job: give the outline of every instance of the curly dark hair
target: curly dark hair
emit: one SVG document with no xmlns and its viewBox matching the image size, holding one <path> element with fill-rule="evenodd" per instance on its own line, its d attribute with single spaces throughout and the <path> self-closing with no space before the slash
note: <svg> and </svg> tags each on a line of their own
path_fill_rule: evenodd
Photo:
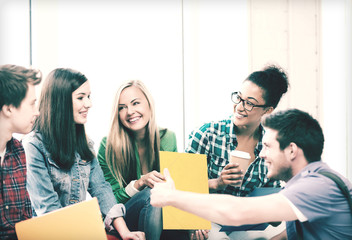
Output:
<svg viewBox="0 0 352 240">
<path fill-rule="evenodd" d="M 276 108 L 282 96 L 287 92 L 289 85 L 288 78 L 287 74 L 281 67 L 273 65 L 267 65 L 264 69 L 260 71 L 256 71 L 252 73 L 247 77 L 245 81 L 250 81 L 257 85 L 265 91 L 263 97 L 267 105 L 271 106 L 274 108 Z"/>
</svg>

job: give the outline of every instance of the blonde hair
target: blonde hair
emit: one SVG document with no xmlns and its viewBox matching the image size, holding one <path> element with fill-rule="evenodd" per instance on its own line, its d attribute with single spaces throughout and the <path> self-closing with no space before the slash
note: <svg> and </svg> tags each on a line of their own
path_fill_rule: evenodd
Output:
<svg viewBox="0 0 352 240">
<path fill-rule="evenodd" d="M 146 148 L 147 152 L 146 154 L 148 161 L 148 171 L 155 170 L 159 171 L 159 155 L 160 143 L 159 132 L 155 118 L 155 108 L 153 99 L 150 93 L 142 82 L 138 80 L 132 80 L 126 82 L 120 86 L 115 96 L 112 113 L 109 133 L 107 137 L 106 150 L 106 162 L 111 172 L 117 180 L 121 187 L 127 185 L 132 180 L 137 179 L 137 160 L 135 154 L 135 146 L 133 134 L 126 129 L 122 124 L 119 118 L 119 108 L 118 106 L 121 93 L 125 89 L 134 86 L 140 89 L 148 101 L 151 113 L 150 119 L 147 125 L 146 134 Z"/>
</svg>

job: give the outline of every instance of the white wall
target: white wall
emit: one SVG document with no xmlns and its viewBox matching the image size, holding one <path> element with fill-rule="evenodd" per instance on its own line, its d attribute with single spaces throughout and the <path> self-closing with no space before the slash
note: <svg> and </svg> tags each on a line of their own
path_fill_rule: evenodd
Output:
<svg viewBox="0 0 352 240">
<path fill-rule="evenodd" d="M 351 81 L 351 32 L 352 28 L 351 13 L 351 0 L 290 0 L 286 1 L 278 0 L 248 0 L 249 4 L 250 19 L 249 23 L 250 39 L 250 69 L 256 69 L 266 62 L 275 62 L 287 69 L 291 86 L 288 92 L 279 105 L 278 109 L 297 108 L 309 112 L 313 117 L 317 118 L 322 126 L 325 137 L 325 145 L 323 155 L 323 160 L 336 170 L 352 179 L 351 128 L 351 96 L 352 92 Z"/>
<path fill-rule="evenodd" d="M 239 86 L 248 74 L 248 44 L 247 15 L 247 5 L 245 0 L 230 1 L 226 0 L 209 1 L 199 0 L 184 0 L 183 20 L 184 32 L 184 93 L 185 129 L 186 145 L 188 137 L 192 130 L 206 122 L 219 120 L 227 117 L 231 115 L 233 111 L 233 105 L 230 98 L 232 92 L 238 90 Z"/>
<path fill-rule="evenodd" d="M 322 0 L 322 47 L 323 51 L 322 64 L 323 99 L 322 103 L 323 109 L 323 117 L 322 122 L 324 127 L 325 141 L 324 160 L 344 175 L 352 179 L 352 153 L 351 149 L 352 143 L 352 120 L 351 115 L 352 109 L 351 105 L 352 101 L 352 88 L 351 81 L 352 77 L 351 70 L 351 62 L 352 51 L 351 44 L 352 20 L 351 16 L 352 10 L 351 0 L 340 0 L 336 1 L 326 0 Z"/>
<path fill-rule="evenodd" d="M 222 119 L 232 113 L 232 105 L 229 96 L 250 72 L 259 69 L 268 62 L 276 62 L 289 71 L 291 88 L 278 108 L 296 107 L 309 112 L 321 122 L 326 138 L 324 158 L 332 167 L 352 179 L 351 138 L 351 48 L 351 0 L 242 0 L 238 1 L 218 0 L 116 0 L 84 1 L 32 0 L 32 60 L 34 67 L 40 68 L 45 76 L 55 67 L 72 67 L 86 74 L 91 81 L 93 104 L 86 129 L 98 146 L 101 138 L 107 134 L 113 96 L 118 86 L 124 81 L 130 79 L 139 79 L 145 82 L 155 98 L 158 124 L 176 132 L 179 151 L 183 151 L 189 132 L 206 121 Z M 13 63 L 26 66 L 30 64 L 29 0 L 0 0 L 0 64 Z"/>
<path fill-rule="evenodd" d="M 179 148 L 182 149 L 183 116 L 182 75 L 182 11 L 180 2 L 135 0 L 129 1 L 85 1 L 83 5 L 81 1 L 55 1 L 55 3 L 38 0 L 33 0 L 34 16 L 34 23 L 37 27 L 33 31 L 34 47 L 34 58 L 33 63 L 48 72 L 57 67 L 72 67 L 84 73 L 91 82 L 93 106 L 90 112 L 86 130 L 95 142 L 97 149 L 102 137 L 107 135 L 114 95 L 121 82 L 132 79 L 140 79 L 146 84 L 154 97 L 156 103 L 157 119 L 160 126 L 167 127 L 176 132 L 179 142 Z M 45 45 L 45 51 L 41 50 Z"/>
<path fill-rule="evenodd" d="M 29 19 L 29 0 L 18 0 L 14 1 L 4 0 L 0 0 L 0 64 L 14 64 L 23 65 L 28 67 L 30 63 L 30 33 L 29 26 L 30 28 Z"/>
<path fill-rule="evenodd" d="M 93 105 L 87 125 L 87 130 L 98 146 L 101 138 L 107 134 L 112 102 L 115 91 L 122 82 L 129 79 L 139 79 L 146 83 L 153 95 L 156 103 L 157 119 L 160 126 L 169 128 L 176 132 L 179 151 L 183 150 L 190 132 L 205 121 L 214 120 L 229 116 L 232 110 L 230 93 L 236 90 L 236 84 L 240 82 L 248 75 L 247 61 L 246 1 L 195 1 L 191 0 L 179 1 L 145 0 L 119 1 L 87 1 L 83 6 L 81 1 L 53 1 L 33 0 L 33 64 L 44 71 L 45 75 L 55 67 L 72 67 L 86 74 L 91 81 Z"/>
</svg>

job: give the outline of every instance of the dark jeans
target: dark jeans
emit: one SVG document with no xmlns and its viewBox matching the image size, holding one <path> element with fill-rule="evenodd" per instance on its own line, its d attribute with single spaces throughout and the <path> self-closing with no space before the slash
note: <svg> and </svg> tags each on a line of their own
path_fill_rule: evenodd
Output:
<svg viewBox="0 0 352 240">
<path fill-rule="evenodd" d="M 143 231 L 145 234 L 147 240 L 159 240 L 162 230 L 162 212 L 161 208 L 153 207 L 150 203 L 150 188 L 147 187 L 138 193 L 134 195 L 131 199 L 127 201 L 125 205 L 126 209 L 125 221 L 130 231 Z"/>
<path fill-rule="evenodd" d="M 135 195 L 129 200 L 125 203 L 126 211 L 125 220 L 128 227 L 130 231 L 141 231 L 145 232 L 146 240 L 189 240 L 188 231 L 186 230 L 166 230 L 162 231 L 163 228 L 162 223 L 162 209 L 154 207 L 150 205 L 150 190 L 152 190 L 148 187 Z"/>
</svg>

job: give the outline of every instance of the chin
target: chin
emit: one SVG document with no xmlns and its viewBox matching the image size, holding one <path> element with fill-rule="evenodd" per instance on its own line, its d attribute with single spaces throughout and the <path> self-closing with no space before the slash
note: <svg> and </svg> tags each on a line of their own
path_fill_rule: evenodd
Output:
<svg viewBox="0 0 352 240">
<path fill-rule="evenodd" d="M 75 121 L 76 124 L 80 124 L 84 125 L 87 121 L 86 118 L 85 120 L 81 120 Z"/>
<path fill-rule="evenodd" d="M 276 179 L 274 178 L 278 175 L 276 174 L 270 169 L 268 169 L 267 177 L 271 179 Z"/>
</svg>

